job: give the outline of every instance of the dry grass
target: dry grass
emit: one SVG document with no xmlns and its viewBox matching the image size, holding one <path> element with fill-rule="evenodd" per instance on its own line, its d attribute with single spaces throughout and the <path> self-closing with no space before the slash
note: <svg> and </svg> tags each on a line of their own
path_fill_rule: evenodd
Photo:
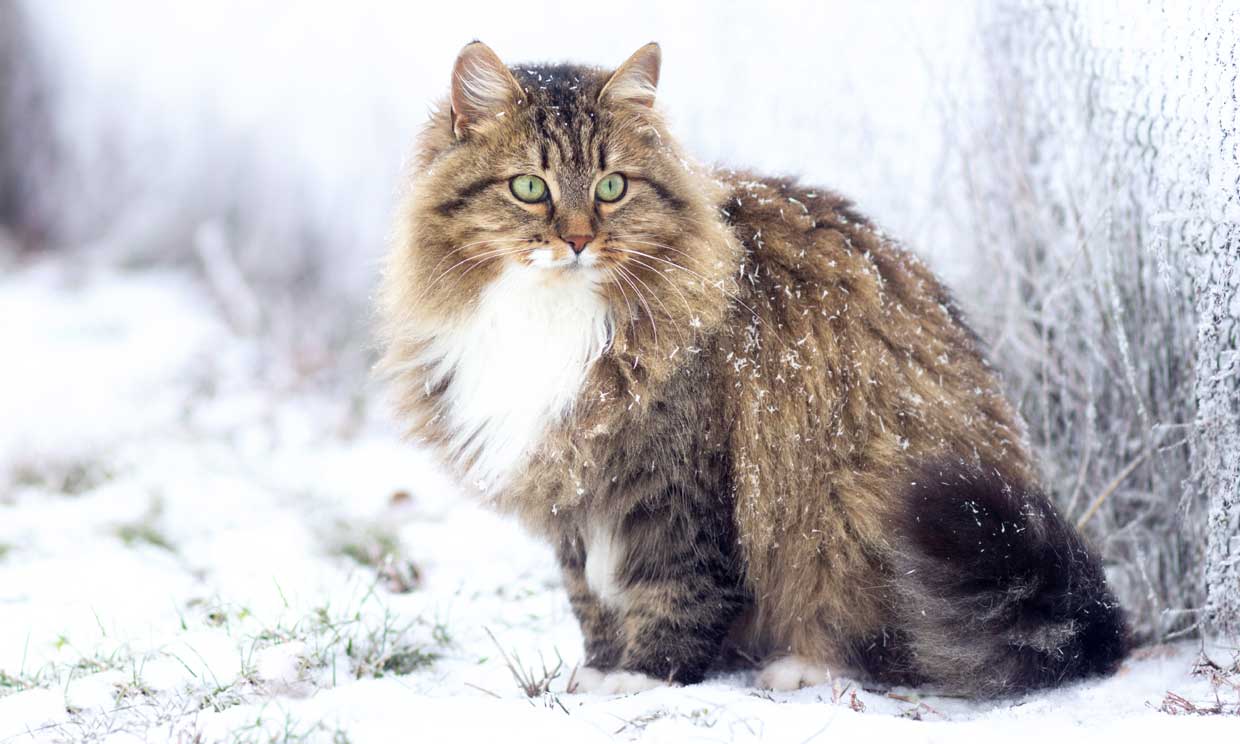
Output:
<svg viewBox="0 0 1240 744">
<path fill-rule="evenodd" d="M 152 500 L 147 512 L 139 519 L 118 525 L 115 530 L 116 535 L 125 545 L 130 547 L 147 545 L 171 552 L 176 552 L 176 548 L 169 537 L 160 526 L 160 521 L 163 515 L 164 507 L 162 501 L 157 498 Z"/>
<path fill-rule="evenodd" d="M 21 487 L 29 487 L 68 496 L 75 496 L 88 492 L 112 479 L 114 474 L 109 467 L 97 461 L 80 458 L 65 458 L 61 460 L 19 463 L 13 467 L 9 477 L 12 484 Z"/>
<path fill-rule="evenodd" d="M 420 587 L 422 582 L 421 568 L 409 557 L 395 532 L 382 526 L 374 525 L 357 526 L 340 523 L 337 527 L 337 534 L 329 539 L 332 552 L 348 558 L 359 565 L 373 570 L 381 584 L 389 591 L 395 593 L 408 593 Z"/>
<path fill-rule="evenodd" d="M 1193 671 L 1194 676 L 1205 678 L 1209 682 L 1212 692 L 1212 699 L 1194 701 L 1174 692 L 1168 691 L 1158 710 L 1173 715 L 1201 715 L 1240 716 L 1240 654 L 1236 655 L 1228 665 L 1221 665 L 1210 658 L 1203 652 L 1195 663 Z"/>
<path fill-rule="evenodd" d="M 540 652 L 539 658 L 540 671 L 535 667 L 525 665 L 516 651 L 510 653 L 505 650 L 490 630 L 486 629 L 487 634 L 500 654 L 514 681 L 527 698 L 538 698 L 550 695 L 552 683 L 562 675 L 564 664 L 557 651 L 556 665 L 549 667 Z"/>
</svg>

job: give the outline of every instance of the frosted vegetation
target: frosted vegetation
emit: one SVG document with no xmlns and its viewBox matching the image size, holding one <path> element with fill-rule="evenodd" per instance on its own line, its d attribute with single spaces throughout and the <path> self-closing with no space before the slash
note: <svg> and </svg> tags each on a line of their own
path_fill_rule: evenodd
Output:
<svg viewBox="0 0 1240 744">
<path fill-rule="evenodd" d="M 980 129 L 961 146 L 971 166 L 966 189 L 974 200 L 971 242 L 988 276 L 978 318 L 1027 420 L 1062 509 L 1102 547 L 1119 594 L 1145 638 L 1161 638 L 1199 631 L 1213 608 L 1215 624 L 1237 631 L 1240 572 L 1240 356 L 1240 160 L 1236 73 L 1240 10 L 1225 2 L 1153 5 L 1139 13 L 1126 12 L 1126 3 L 1006 4 L 989 13 L 981 51 L 989 74 L 982 87 L 992 98 Z"/>
<path fill-rule="evenodd" d="M 1239 702 L 1233 633 L 1240 631 L 1240 89 L 1240 12 L 1224 0 L 1165 2 L 815 3 L 777 5 L 648 3 L 596 8 L 584 23 L 579 2 L 498 3 L 463 14 L 396 4 L 0 0 L 0 347 L 5 350 L 0 427 L 0 740 L 379 741 L 450 729 L 465 739 L 803 741 L 845 735 L 931 737 L 913 721 L 941 721 L 958 737 L 995 735 L 1036 715 L 1043 736 L 1088 724 L 1098 740 L 1229 734 Z M 581 643 L 549 553 L 506 523 L 468 505 L 422 457 L 400 443 L 369 375 L 369 298 L 410 139 L 446 86 L 451 61 L 462 44 L 477 36 L 510 60 L 570 59 L 610 66 L 653 37 L 665 47 L 660 102 L 689 150 L 703 160 L 788 174 L 844 192 L 949 279 L 1021 408 L 1058 504 L 1105 553 L 1109 575 L 1143 638 L 1151 644 L 1117 678 L 998 706 L 863 688 L 846 678 L 791 694 L 756 693 L 751 675 L 732 674 L 698 687 L 613 699 L 565 694 Z"/>
</svg>

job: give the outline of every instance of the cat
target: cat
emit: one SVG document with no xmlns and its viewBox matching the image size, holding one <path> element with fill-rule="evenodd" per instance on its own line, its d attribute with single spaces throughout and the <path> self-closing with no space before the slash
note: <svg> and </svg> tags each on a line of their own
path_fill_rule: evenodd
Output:
<svg viewBox="0 0 1240 744">
<path fill-rule="evenodd" d="M 1116 670 L 1130 647 L 1125 616 L 1106 584 L 1100 561 L 1043 495 L 1020 422 L 952 297 L 927 268 L 837 194 L 790 180 L 699 166 L 686 157 L 654 105 L 662 55 L 657 44 L 645 45 L 614 71 L 567 65 L 505 65 L 490 48 L 477 41 L 463 48 L 452 71 L 450 92 L 420 136 L 379 296 L 382 362 L 412 436 L 434 450 L 471 491 L 552 544 L 584 639 L 584 662 L 571 688 L 615 693 L 697 681 L 737 657 L 762 665 L 759 684 L 789 690 L 842 673 L 976 697 L 1005 696 Z"/>
</svg>

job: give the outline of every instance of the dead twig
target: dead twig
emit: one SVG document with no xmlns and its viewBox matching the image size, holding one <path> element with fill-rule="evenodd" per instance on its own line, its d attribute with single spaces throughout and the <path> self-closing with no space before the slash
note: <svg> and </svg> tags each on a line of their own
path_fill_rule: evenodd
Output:
<svg viewBox="0 0 1240 744">
<path fill-rule="evenodd" d="M 902 716 L 912 718 L 916 720 L 921 720 L 921 710 L 946 720 L 947 716 L 940 711 L 926 703 L 908 696 L 902 695 L 897 693 L 887 692 L 886 697 L 915 706 L 905 711 Z"/>
<path fill-rule="evenodd" d="M 564 665 L 557 652 L 557 662 L 554 667 L 548 669 L 547 665 L 540 653 L 541 675 L 532 667 L 527 668 L 521 661 L 519 655 L 514 651 L 511 656 L 507 653 L 490 630 L 484 629 L 495 645 L 517 685 L 525 694 L 529 698 L 541 697 L 549 692 L 551 683 L 560 676 Z"/>
</svg>

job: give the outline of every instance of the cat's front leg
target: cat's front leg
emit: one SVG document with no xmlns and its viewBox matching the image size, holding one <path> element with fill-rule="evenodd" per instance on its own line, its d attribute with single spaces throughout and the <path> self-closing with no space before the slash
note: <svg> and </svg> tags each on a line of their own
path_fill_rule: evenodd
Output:
<svg viewBox="0 0 1240 744">
<path fill-rule="evenodd" d="M 600 518 L 587 532 L 585 576 L 593 597 L 616 615 L 622 647 L 616 670 L 595 676 L 588 669 L 579 681 L 581 691 L 626 692 L 661 684 L 689 684 L 698 682 L 718 657 L 723 640 L 748 599 L 740 574 L 730 504 L 711 493 L 688 486 L 672 486 L 643 501 L 615 522 Z"/>
<path fill-rule="evenodd" d="M 585 648 L 584 667 L 600 671 L 611 670 L 618 666 L 623 649 L 617 614 L 613 609 L 604 605 L 591 591 L 585 574 L 586 562 L 585 547 L 580 539 L 567 540 L 557 547 L 557 557 L 561 567 L 564 584 L 569 597 L 572 609 L 581 629 Z M 570 688 L 577 683 L 589 685 L 584 681 L 590 674 L 584 672 L 570 681 Z"/>
</svg>

